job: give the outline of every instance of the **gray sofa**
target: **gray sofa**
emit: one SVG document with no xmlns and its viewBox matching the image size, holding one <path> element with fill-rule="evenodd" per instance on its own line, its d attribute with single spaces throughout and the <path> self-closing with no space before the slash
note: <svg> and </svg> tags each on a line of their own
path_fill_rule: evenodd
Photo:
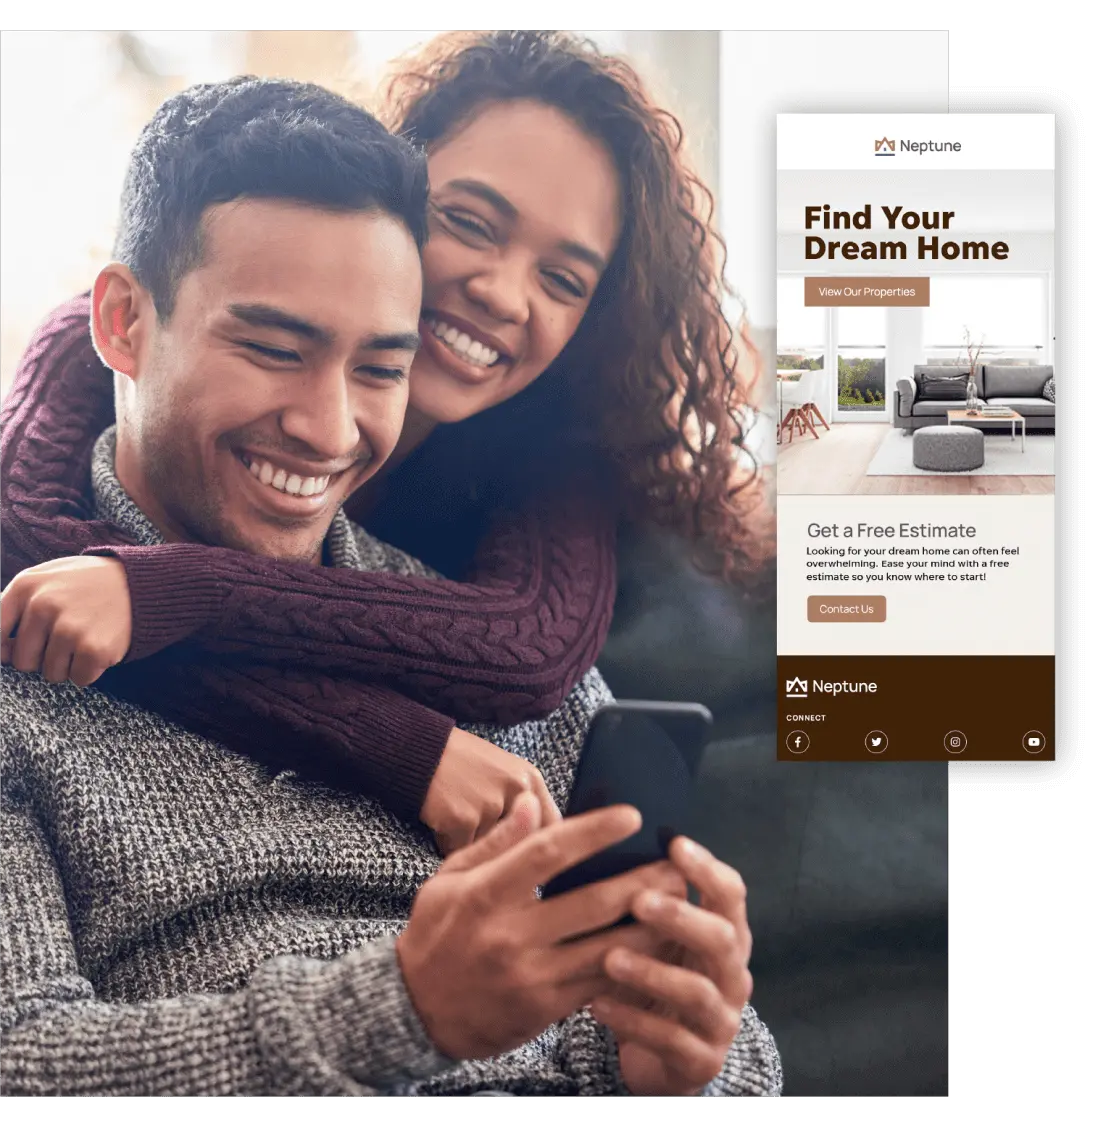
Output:
<svg viewBox="0 0 1098 1126">
<path fill-rule="evenodd" d="M 1044 398 L 1041 390 L 1054 372 L 1052 365 L 1008 365 L 980 364 L 976 371 L 977 396 L 982 404 L 1009 406 L 1026 418 L 1027 429 L 1055 429 L 1056 404 Z M 928 377 L 939 380 L 954 378 L 962 388 L 966 385 L 969 368 L 960 366 L 916 365 L 912 376 L 898 379 L 893 398 L 893 425 L 903 429 L 906 435 L 925 426 L 947 424 L 947 410 L 964 408 L 966 400 L 935 397 L 925 386 Z"/>
</svg>

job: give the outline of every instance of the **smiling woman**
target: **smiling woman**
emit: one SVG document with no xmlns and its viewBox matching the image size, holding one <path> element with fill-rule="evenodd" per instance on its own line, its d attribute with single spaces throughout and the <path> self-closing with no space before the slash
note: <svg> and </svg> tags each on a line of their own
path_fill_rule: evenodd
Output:
<svg viewBox="0 0 1098 1126">
<path fill-rule="evenodd" d="M 433 422 L 469 420 L 440 442 L 454 447 L 455 473 L 478 479 L 478 492 L 501 478 L 551 488 L 563 465 L 589 463 L 632 517 L 669 526 L 703 549 L 725 575 L 746 582 L 770 570 L 772 535 L 752 459 L 745 445 L 756 356 L 743 334 L 724 317 L 723 243 L 713 224 L 713 199 L 685 161 L 682 128 L 671 114 L 653 103 L 637 74 L 622 59 L 601 54 L 589 43 L 558 33 L 445 34 L 397 62 L 378 110 L 394 131 L 427 149 L 432 192 L 432 236 L 425 251 L 425 306 L 451 346 L 476 339 L 504 355 L 513 336 L 525 349 L 511 365 L 498 360 L 475 393 L 456 391 L 439 372 L 420 383 L 417 361 L 406 430 L 430 431 Z"/>
<path fill-rule="evenodd" d="M 560 110 L 529 100 L 488 105 L 458 132 L 432 147 L 427 158 L 432 187 L 430 239 L 424 253 L 424 355 L 417 361 L 410 411 L 438 422 L 458 422 L 518 394 L 546 370 L 578 328 L 618 241 L 622 224 L 619 179 L 609 152 Z"/>
</svg>

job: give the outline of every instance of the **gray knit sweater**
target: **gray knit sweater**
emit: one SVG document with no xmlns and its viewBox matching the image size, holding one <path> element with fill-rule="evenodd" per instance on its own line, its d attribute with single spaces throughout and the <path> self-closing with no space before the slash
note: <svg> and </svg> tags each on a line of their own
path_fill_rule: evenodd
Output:
<svg viewBox="0 0 1098 1126">
<path fill-rule="evenodd" d="M 2 711 L 4 741 L 0 998 L 3 1021 L 2 1087 L 4 1094 L 457 1094 L 492 1088 L 527 1094 L 623 1094 L 612 1035 L 580 1011 L 515 1051 L 484 1061 L 455 1062 L 433 1048 L 406 993 L 393 946 L 419 886 L 436 871 L 440 858 L 422 826 L 401 823 L 374 800 L 280 774 L 94 689 L 59 686 L 4 668 Z M 565 803 L 582 737 L 593 711 L 610 696 L 597 672 L 590 672 L 553 716 L 507 729 L 475 727 L 476 732 L 537 765 L 559 805 Z M 782 1070 L 771 1036 L 749 1006 L 722 1073 L 707 1094 L 780 1094 Z M 340 515 L 328 536 L 328 553 L 333 565 L 429 574 L 418 562 L 372 539 Z M 114 474 L 110 433 L 97 446 L 94 476 L 101 514 L 150 544 L 159 536 L 122 490 Z"/>
</svg>

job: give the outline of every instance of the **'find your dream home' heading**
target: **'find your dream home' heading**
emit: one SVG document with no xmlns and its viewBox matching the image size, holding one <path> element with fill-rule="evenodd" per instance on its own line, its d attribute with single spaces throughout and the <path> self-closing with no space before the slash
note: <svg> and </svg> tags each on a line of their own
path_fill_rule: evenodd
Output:
<svg viewBox="0 0 1098 1126">
<path fill-rule="evenodd" d="M 826 240 L 818 235 L 808 234 L 805 240 L 805 259 L 810 260 L 842 258 L 848 260 L 906 260 L 908 256 L 907 244 L 901 241 L 880 241 Z M 919 260 L 1006 260 L 1011 252 L 1006 241 L 963 240 L 959 242 L 921 234 L 916 249 Z M 862 209 L 852 211 L 833 210 L 829 204 L 805 207 L 805 228 L 832 230 L 853 229 L 870 231 L 873 227 L 873 206 L 867 202 Z M 905 211 L 902 205 L 893 206 L 881 205 L 877 208 L 884 217 L 889 231 L 948 230 L 957 213 L 953 211 Z"/>
</svg>

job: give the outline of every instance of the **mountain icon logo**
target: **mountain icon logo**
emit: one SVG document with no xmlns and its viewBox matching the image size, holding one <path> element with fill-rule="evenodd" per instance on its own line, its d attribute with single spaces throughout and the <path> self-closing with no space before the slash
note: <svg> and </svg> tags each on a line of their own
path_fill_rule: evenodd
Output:
<svg viewBox="0 0 1098 1126">
<path fill-rule="evenodd" d="M 808 687 L 806 679 L 796 677 L 786 680 L 785 688 L 787 698 L 806 698 Z"/>
<path fill-rule="evenodd" d="M 874 142 L 874 152 L 875 156 L 895 156 L 895 140 L 890 140 L 886 136 Z"/>
</svg>

